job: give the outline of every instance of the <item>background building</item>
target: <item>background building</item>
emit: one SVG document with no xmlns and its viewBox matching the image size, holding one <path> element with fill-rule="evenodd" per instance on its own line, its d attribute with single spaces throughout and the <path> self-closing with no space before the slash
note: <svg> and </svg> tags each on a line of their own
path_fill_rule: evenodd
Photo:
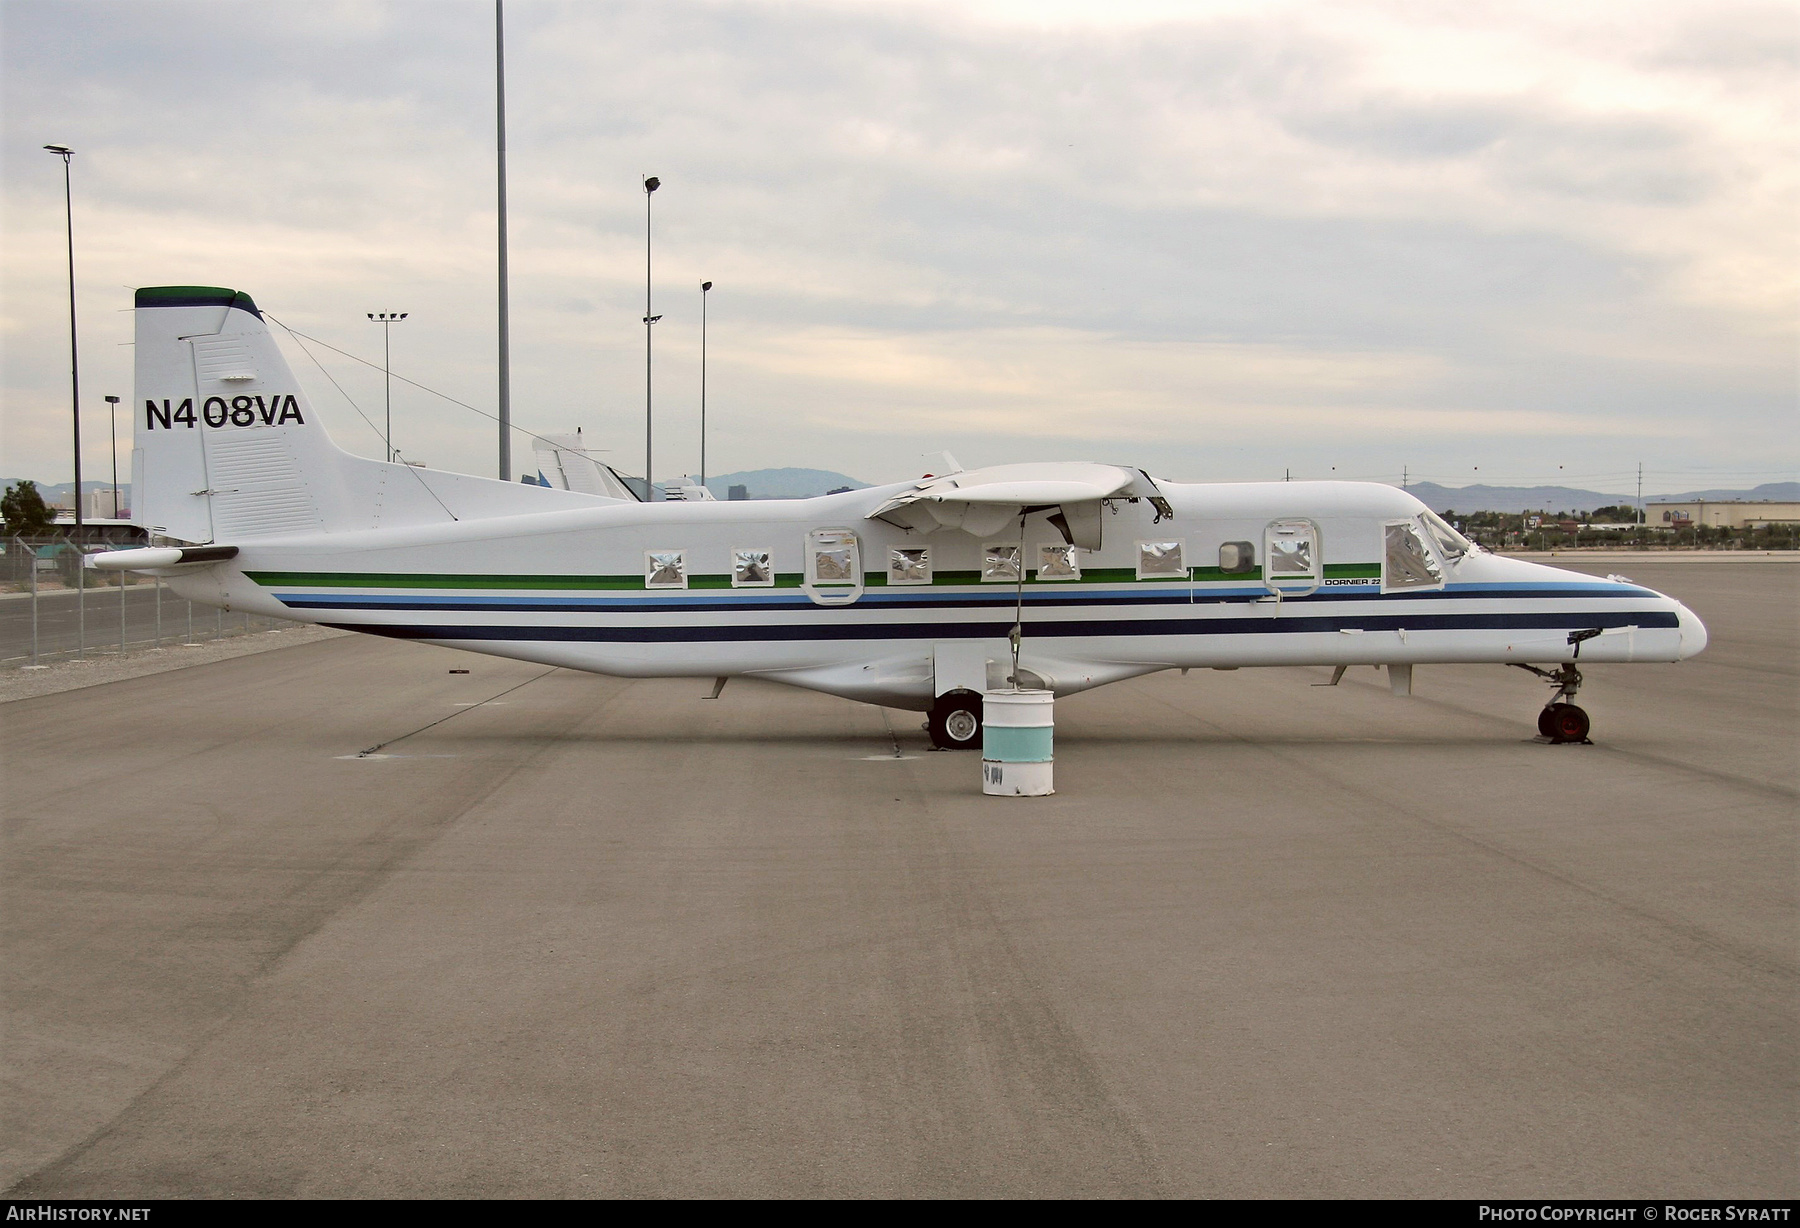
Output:
<svg viewBox="0 0 1800 1228">
<path fill-rule="evenodd" d="M 1646 504 L 1646 523 L 1653 527 L 1678 527 L 1691 525 L 1740 529 L 1800 523 L 1800 503 L 1788 502 L 1732 500 L 1687 500 L 1662 502 L 1653 501 Z"/>
</svg>

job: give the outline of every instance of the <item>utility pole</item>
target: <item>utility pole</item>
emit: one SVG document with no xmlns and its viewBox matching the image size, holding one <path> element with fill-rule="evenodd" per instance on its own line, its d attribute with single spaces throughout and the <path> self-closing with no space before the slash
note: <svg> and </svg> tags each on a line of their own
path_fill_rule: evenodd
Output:
<svg viewBox="0 0 1800 1228">
<path fill-rule="evenodd" d="M 1637 499 L 1638 525 L 1641 532 L 1645 522 L 1645 510 L 1643 500 L 1643 464 L 1640 460 L 1638 465 L 1637 486 Z"/>
<path fill-rule="evenodd" d="M 58 145 L 44 145 L 44 149 L 62 157 L 65 173 L 65 199 L 68 270 L 74 462 L 74 518 L 77 540 L 82 536 L 84 516 L 82 507 L 81 444 L 79 412 L 79 394 L 76 301 L 72 229 L 72 197 L 70 177 L 70 164 L 73 154 L 71 149 Z"/>
<path fill-rule="evenodd" d="M 645 502 L 655 501 L 655 491 L 652 475 L 653 450 L 652 381 L 652 327 L 662 317 L 652 314 L 651 281 L 651 196 L 660 186 L 660 180 L 652 175 L 643 178 L 643 188 L 646 198 L 646 306 L 643 321 L 646 328 L 646 432 Z"/>
<path fill-rule="evenodd" d="M 498 231 L 498 383 L 499 413 L 498 468 L 500 481 L 513 481 L 510 442 L 510 375 L 508 277 L 508 233 L 506 187 L 506 134 L 504 72 L 504 33 L 503 0 L 496 0 L 496 106 Z"/>
<path fill-rule="evenodd" d="M 386 459 L 391 463 L 396 460 L 397 452 L 392 441 L 391 404 L 391 353 L 389 331 L 392 323 L 406 319 L 409 313 L 366 313 L 369 320 L 384 323 L 384 376 L 386 391 L 386 414 L 384 440 L 387 452 Z"/>
</svg>

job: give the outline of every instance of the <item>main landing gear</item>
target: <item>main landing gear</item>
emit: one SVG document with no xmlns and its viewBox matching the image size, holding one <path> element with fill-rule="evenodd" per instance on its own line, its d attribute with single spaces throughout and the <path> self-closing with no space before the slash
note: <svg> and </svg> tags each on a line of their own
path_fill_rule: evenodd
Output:
<svg viewBox="0 0 1800 1228">
<path fill-rule="evenodd" d="M 1572 663 L 1563 664 L 1554 670 L 1545 670 L 1532 666 L 1514 663 L 1516 668 L 1524 669 L 1551 684 L 1555 689 L 1549 701 L 1539 714 L 1537 723 L 1539 733 L 1553 744 L 1589 743 L 1590 720 L 1585 710 L 1567 701 L 1573 698 L 1582 684 L 1582 676 L 1577 666 Z"/>
<path fill-rule="evenodd" d="M 967 690 L 953 690 L 939 697 L 931 709 L 926 727 L 935 748 L 942 750 L 980 749 L 981 744 L 982 714 L 983 699 L 979 693 Z"/>
</svg>

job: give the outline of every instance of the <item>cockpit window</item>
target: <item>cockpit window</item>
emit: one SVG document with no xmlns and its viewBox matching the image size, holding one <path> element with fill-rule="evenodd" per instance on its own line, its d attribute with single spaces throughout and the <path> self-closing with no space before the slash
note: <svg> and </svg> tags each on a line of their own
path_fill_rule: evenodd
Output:
<svg viewBox="0 0 1800 1228">
<path fill-rule="evenodd" d="M 1385 525 L 1385 543 L 1383 577 L 1384 590 L 1434 587 L 1442 584 L 1442 576 L 1437 565 L 1428 552 L 1415 522 L 1403 521 Z"/>
<path fill-rule="evenodd" d="M 1475 550 L 1473 544 L 1434 512 L 1427 511 L 1421 517 L 1426 529 L 1446 560 L 1453 563 Z"/>
</svg>

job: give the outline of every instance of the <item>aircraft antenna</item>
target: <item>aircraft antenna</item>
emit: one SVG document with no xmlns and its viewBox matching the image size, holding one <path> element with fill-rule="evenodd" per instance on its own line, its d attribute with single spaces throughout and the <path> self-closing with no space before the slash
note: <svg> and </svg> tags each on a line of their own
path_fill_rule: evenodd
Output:
<svg viewBox="0 0 1800 1228">
<path fill-rule="evenodd" d="M 385 451 L 389 436 L 382 432 L 356 402 L 300 339 L 299 335 L 276 319 L 275 322 L 295 338 L 296 343 L 344 399 L 357 413 L 376 435 L 383 437 Z M 406 469 L 429 495 L 446 513 L 452 521 L 460 520 L 455 514 L 432 489 L 418 469 L 406 464 Z M 400 460 L 397 452 L 390 452 L 390 460 Z M 274 320 L 274 316 L 267 316 L 269 320 Z"/>
<path fill-rule="evenodd" d="M 302 341 L 310 342 L 377 371 L 383 371 L 383 366 L 342 349 L 311 335 L 299 332 L 266 310 L 262 313 L 266 319 L 282 328 L 299 346 Z M 397 373 L 392 373 L 391 378 L 495 422 L 499 421 L 497 415 Z M 520 432 L 551 447 L 558 446 L 554 440 L 525 428 L 512 427 Z M 302 344 L 300 348 L 317 364 L 317 360 Z"/>
</svg>

